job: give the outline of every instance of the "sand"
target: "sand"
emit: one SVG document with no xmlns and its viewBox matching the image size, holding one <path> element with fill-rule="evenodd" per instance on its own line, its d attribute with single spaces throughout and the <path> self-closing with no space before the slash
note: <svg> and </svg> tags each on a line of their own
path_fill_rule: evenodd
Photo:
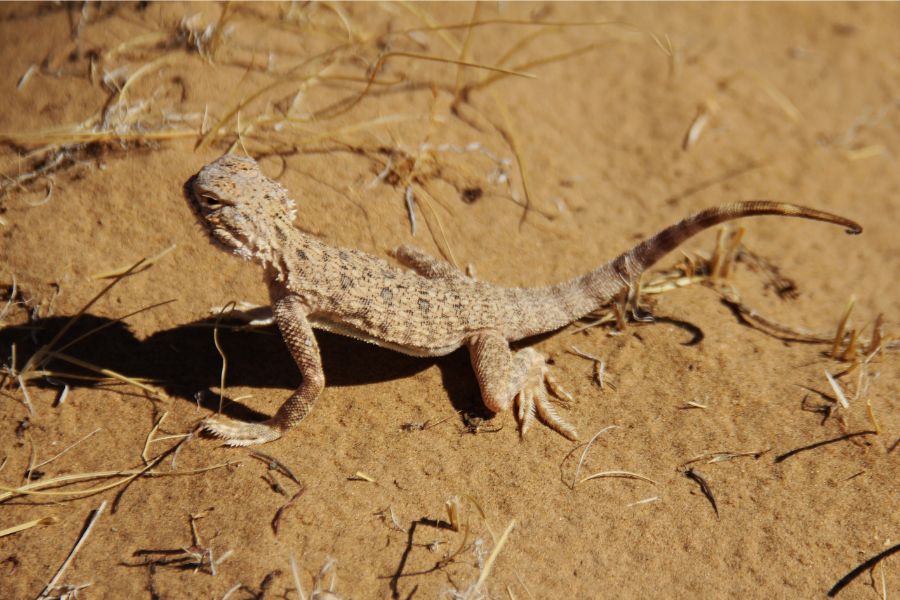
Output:
<svg viewBox="0 0 900 600">
<path fill-rule="evenodd" d="M 0 201 L 0 350 L 6 367 L 0 404 L 0 485 L 43 493 L 2 495 L 0 529 L 51 516 L 57 520 L 0 538 L 0 597 L 35 598 L 63 564 L 95 508 L 107 503 L 58 584 L 82 586 L 79 598 L 298 598 L 291 560 L 308 597 L 315 586 L 354 598 L 821 598 L 864 561 L 898 547 L 899 354 L 885 342 L 869 355 L 873 321 L 881 314 L 884 336 L 897 338 L 900 200 L 900 73 L 897 4 L 481 4 L 455 4 L 189 5 L 0 4 L 2 186 Z M 580 445 L 539 426 L 521 440 L 511 413 L 466 427 L 484 414 L 465 350 L 441 359 L 414 359 L 333 335 L 320 336 L 328 386 L 310 417 L 292 434 L 253 453 L 185 434 L 219 405 L 221 363 L 209 310 L 233 301 L 266 302 L 259 268 L 226 255 L 207 241 L 182 196 L 183 182 L 227 150 L 254 155 L 299 201 L 297 226 L 326 240 L 382 255 L 409 242 L 503 285 L 543 285 L 579 274 L 698 208 L 751 198 L 790 201 L 839 213 L 864 224 L 863 236 L 849 236 L 831 225 L 770 217 L 742 221 L 744 246 L 771 267 L 739 261 L 726 281 L 699 283 L 642 299 L 655 320 L 564 331 L 530 342 L 553 358 L 555 377 L 578 399 L 564 414 L 582 433 Z M 300 380 L 276 331 L 223 326 L 217 336 L 227 361 L 224 398 L 228 414 L 256 418 L 271 414 Z M 144 383 L 64 378 L 59 373 L 97 375 L 58 358 L 44 364 L 55 377 L 25 371 L 27 398 L 12 376 L 112 279 L 99 277 L 175 246 L 150 267 L 115 284 L 54 347 L 106 324 L 62 353 Z M 730 288 L 768 319 L 833 337 L 851 296 L 856 300 L 847 328 L 861 333 L 856 351 L 782 339 L 743 323 L 715 291 Z M 900 588 L 900 557 L 875 562 L 835 592 L 839 598 L 879 598 Z M 47 486 L 62 475 L 148 468 L 145 472 Z M 573 346 L 605 361 L 605 386 L 597 386 L 592 362 L 570 352 Z M 710 254 L 717 236 L 710 230 L 681 249 Z M 643 478 L 602 477 L 572 485 L 575 478 L 607 471 L 629 471 Z M 825 373 L 833 374 L 848 400 L 844 408 Z M 469 62 L 515 73 L 434 61 L 428 57 Z M 684 259 L 676 251 L 658 266 L 665 271 Z M 772 267 L 796 287 L 773 285 Z M 608 427 L 594 442 L 579 469 L 585 441 Z M 416 228 L 413 236 L 406 192 L 410 189 Z M 120 322 L 114 319 L 171 300 Z"/>
</svg>

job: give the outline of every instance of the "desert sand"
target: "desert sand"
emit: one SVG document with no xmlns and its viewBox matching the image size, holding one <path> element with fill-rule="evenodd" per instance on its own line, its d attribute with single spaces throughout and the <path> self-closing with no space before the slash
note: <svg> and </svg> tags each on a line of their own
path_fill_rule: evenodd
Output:
<svg viewBox="0 0 900 600">
<path fill-rule="evenodd" d="M 900 261 L 900 58 L 898 4 L 182 4 L 0 4 L 0 173 L 0 379 L 0 598 L 20 599 L 75 593 L 81 598 L 299 598 L 297 585 L 319 598 L 748 598 L 894 598 L 900 582 L 900 511 L 898 332 Z M 267 295 L 258 266 L 225 254 L 208 241 L 183 198 L 182 185 L 204 165 L 228 151 L 253 156 L 298 201 L 297 227 L 336 244 L 384 256 L 398 244 L 414 244 L 488 281 L 511 286 L 542 285 L 576 276 L 697 209 L 725 202 L 765 198 L 813 206 L 859 221 L 866 231 L 851 237 L 833 225 L 772 217 L 745 220 L 695 237 L 644 277 L 642 294 L 609 323 L 575 325 L 528 343 L 552 357 L 555 377 L 577 400 L 561 411 L 582 435 L 573 443 L 542 425 L 520 437 L 513 414 L 485 415 L 465 349 L 441 359 L 416 359 L 329 334 L 319 336 L 328 386 L 307 421 L 274 444 L 235 450 L 191 431 L 222 403 L 227 414 L 253 420 L 272 414 L 300 379 L 275 329 L 243 327 L 210 311 L 234 302 L 266 303 Z M 740 309 L 756 310 L 767 322 L 740 317 Z"/>
</svg>

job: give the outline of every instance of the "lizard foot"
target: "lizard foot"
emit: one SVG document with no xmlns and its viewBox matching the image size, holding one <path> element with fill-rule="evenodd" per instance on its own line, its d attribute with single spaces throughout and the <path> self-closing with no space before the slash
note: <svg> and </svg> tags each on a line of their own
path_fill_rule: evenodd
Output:
<svg viewBox="0 0 900 600">
<path fill-rule="evenodd" d="M 548 391 L 567 404 L 574 401 L 572 397 L 553 377 L 543 355 L 531 348 L 526 348 L 518 352 L 523 354 L 529 362 L 524 384 L 516 397 L 518 409 L 517 415 L 522 435 L 527 432 L 534 420 L 535 416 L 546 425 L 570 440 L 577 440 L 578 436 L 574 427 L 563 419 L 556 411 L 550 398 Z"/>
<path fill-rule="evenodd" d="M 207 433 L 224 441 L 225 445 L 232 446 L 247 446 L 266 443 L 281 438 L 281 429 L 271 425 L 269 421 L 254 423 L 239 421 L 214 415 L 204 419 L 201 423 L 201 429 Z"/>
</svg>

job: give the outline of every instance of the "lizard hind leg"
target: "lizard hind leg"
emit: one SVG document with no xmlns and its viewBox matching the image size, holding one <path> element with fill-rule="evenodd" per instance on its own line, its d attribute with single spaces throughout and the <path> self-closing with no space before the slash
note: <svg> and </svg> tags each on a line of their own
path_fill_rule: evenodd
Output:
<svg viewBox="0 0 900 600">
<path fill-rule="evenodd" d="M 544 355 L 531 348 L 525 348 L 514 353 L 510 349 L 507 341 L 498 331 L 484 331 L 469 341 L 471 359 L 486 407 L 493 412 L 509 411 L 516 402 L 516 415 L 523 435 L 527 432 L 536 417 L 546 425 L 570 440 L 578 438 L 575 428 L 558 415 L 550 398 L 550 392 L 566 401 L 572 401 L 571 397 L 552 377 Z"/>
</svg>

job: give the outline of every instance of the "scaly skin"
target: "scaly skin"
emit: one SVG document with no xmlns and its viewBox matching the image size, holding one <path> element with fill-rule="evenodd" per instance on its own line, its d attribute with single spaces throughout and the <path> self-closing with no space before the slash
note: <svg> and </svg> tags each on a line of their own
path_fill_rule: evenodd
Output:
<svg viewBox="0 0 900 600">
<path fill-rule="evenodd" d="M 205 429 L 234 446 L 270 442 L 300 422 L 308 413 L 325 384 L 313 328 L 325 329 L 414 356 L 441 356 L 467 345 L 485 405 L 493 412 L 508 411 L 516 400 L 523 434 L 535 417 L 570 439 L 578 438 L 574 428 L 555 413 L 547 389 L 568 396 L 551 378 L 543 355 L 529 347 L 512 353 L 508 342 L 559 329 L 606 305 L 650 266 L 693 235 L 724 221 L 755 215 L 779 215 L 824 221 L 844 226 L 850 234 L 861 233 L 861 227 L 853 221 L 825 212 L 784 203 L 752 201 L 714 207 L 695 213 L 587 274 L 553 286 L 533 288 L 505 288 L 469 278 L 451 265 L 411 247 L 399 247 L 393 255 L 407 270 L 360 251 L 335 247 L 294 228 L 295 206 L 284 187 L 262 174 L 254 160 L 227 154 L 205 167 L 185 185 L 186 196 L 199 219 L 219 247 L 263 266 L 277 324 L 303 376 L 303 383 L 283 404 L 274 417 L 263 423 L 245 423 L 214 416 L 205 420 Z"/>
</svg>

